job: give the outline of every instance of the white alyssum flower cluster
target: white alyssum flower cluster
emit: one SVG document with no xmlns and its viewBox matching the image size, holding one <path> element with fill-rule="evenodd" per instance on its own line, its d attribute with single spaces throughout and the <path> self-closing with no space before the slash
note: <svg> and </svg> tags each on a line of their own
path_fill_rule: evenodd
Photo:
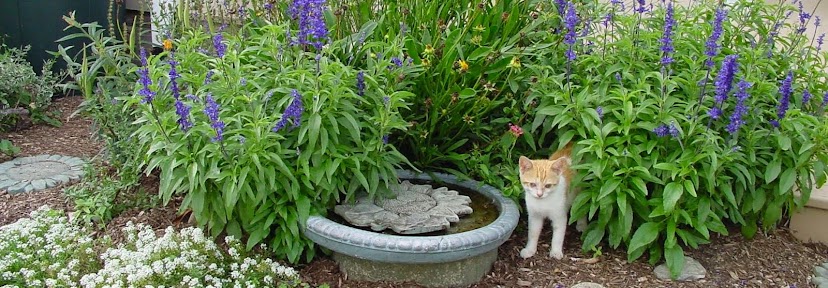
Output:
<svg viewBox="0 0 828 288">
<path fill-rule="evenodd" d="M 161 237 L 157 237 L 151 227 L 143 224 L 134 225 L 130 222 L 124 230 L 126 234 L 126 243 L 119 244 L 117 248 L 109 249 L 101 255 L 104 268 L 96 273 L 83 276 L 80 283 L 83 287 L 144 287 L 148 285 L 154 287 L 272 287 L 282 284 L 294 285 L 299 283 L 299 275 L 295 270 L 263 257 L 250 257 L 244 254 L 240 242 L 230 237 L 225 239 L 230 249 L 226 254 L 211 240 L 206 237 L 200 228 L 184 228 L 178 233 L 171 227 L 167 228 Z"/>
<path fill-rule="evenodd" d="M 296 287 L 302 284 L 296 271 L 259 254 L 248 253 L 239 241 L 231 237 L 224 239 L 229 250 L 225 251 L 208 238 L 200 228 L 186 228 L 178 232 L 169 226 L 159 238 L 149 225 L 128 223 L 124 231 L 127 240 L 113 248 L 109 241 L 94 241 L 91 231 L 73 224 L 59 211 L 51 210 L 45 206 L 31 213 L 29 218 L 23 218 L 12 224 L 0 227 L 0 288 L 13 287 L 191 287 Z M 97 250 L 107 249 L 98 256 Z"/>
<path fill-rule="evenodd" d="M 24 218 L 0 228 L 0 286 L 7 287 L 75 287 L 77 282 L 83 275 L 98 269 L 99 265 L 95 249 L 95 241 L 90 235 L 89 231 L 72 224 L 62 212 L 51 210 L 45 205 L 30 213 L 30 218 Z"/>
</svg>

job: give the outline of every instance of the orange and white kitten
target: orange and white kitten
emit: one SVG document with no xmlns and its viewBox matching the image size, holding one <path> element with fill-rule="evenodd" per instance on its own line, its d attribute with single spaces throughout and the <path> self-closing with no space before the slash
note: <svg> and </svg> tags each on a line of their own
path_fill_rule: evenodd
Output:
<svg viewBox="0 0 828 288">
<path fill-rule="evenodd" d="M 525 248 L 520 251 L 521 257 L 526 258 L 534 256 L 537 250 L 538 241 L 545 219 L 550 219 L 553 232 L 549 256 L 560 260 L 563 256 L 563 243 L 568 221 L 570 207 L 576 193 L 570 186 L 573 173 L 570 169 L 571 161 L 572 142 L 552 155 L 549 159 L 537 160 L 532 160 L 524 156 L 520 156 L 519 163 L 520 177 L 525 194 L 525 199 L 528 215 L 528 238 Z M 586 218 L 578 220 L 576 229 L 581 232 L 587 227 Z"/>
</svg>

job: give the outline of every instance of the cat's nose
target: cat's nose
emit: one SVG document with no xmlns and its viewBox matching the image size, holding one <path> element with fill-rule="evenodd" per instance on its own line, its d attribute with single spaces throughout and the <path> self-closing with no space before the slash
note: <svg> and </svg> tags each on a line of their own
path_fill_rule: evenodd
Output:
<svg viewBox="0 0 828 288">
<path fill-rule="evenodd" d="M 542 197 L 543 196 L 543 192 L 541 191 L 539 191 L 535 193 L 538 198 Z"/>
</svg>

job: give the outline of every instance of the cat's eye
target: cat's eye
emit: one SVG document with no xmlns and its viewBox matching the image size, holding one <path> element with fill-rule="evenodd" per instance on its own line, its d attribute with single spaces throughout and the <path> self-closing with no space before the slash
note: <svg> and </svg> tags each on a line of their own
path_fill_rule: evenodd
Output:
<svg viewBox="0 0 828 288">
<path fill-rule="evenodd" d="M 538 185 L 535 183 L 530 183 L 529 187 L 530 185 L 530 187 L 534 188 Z"/>
<path fill-rule="evenodd" d="M 546 184 L 545 187 L 547 189 L 551 188 L 552 186 L 552 184 Z"/>
</svg>

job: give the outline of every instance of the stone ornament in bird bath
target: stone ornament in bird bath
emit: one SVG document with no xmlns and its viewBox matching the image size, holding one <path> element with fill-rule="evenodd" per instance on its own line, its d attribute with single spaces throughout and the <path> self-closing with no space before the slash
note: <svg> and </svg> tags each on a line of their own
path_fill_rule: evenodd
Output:
<svg viewBox="0 0 828 288">
<path fill-rule="evenodd" d="M 392 196 L 378 197 L 373 200 L 366 196 L 362 196 L 353 204 L 342 204 L 335 207 L 334 212 L 353 225 L 361 227 L 369 227 L 374 231 L 381 231 L 390 229 L 399 234 L 420 234 L 448 229 L 452 223 L 458 222 L 461 216 L 473 213 L 473 209 L 468 205 L 472 202 L 469 196 L 460 195 L 458 191 L 450 190 L 446 187 L 435 188 L 431 185 L 423 185 L 413 184 L 408 181 L 404 181 L 398 185 L 392 187 Z"/>
</svg>

